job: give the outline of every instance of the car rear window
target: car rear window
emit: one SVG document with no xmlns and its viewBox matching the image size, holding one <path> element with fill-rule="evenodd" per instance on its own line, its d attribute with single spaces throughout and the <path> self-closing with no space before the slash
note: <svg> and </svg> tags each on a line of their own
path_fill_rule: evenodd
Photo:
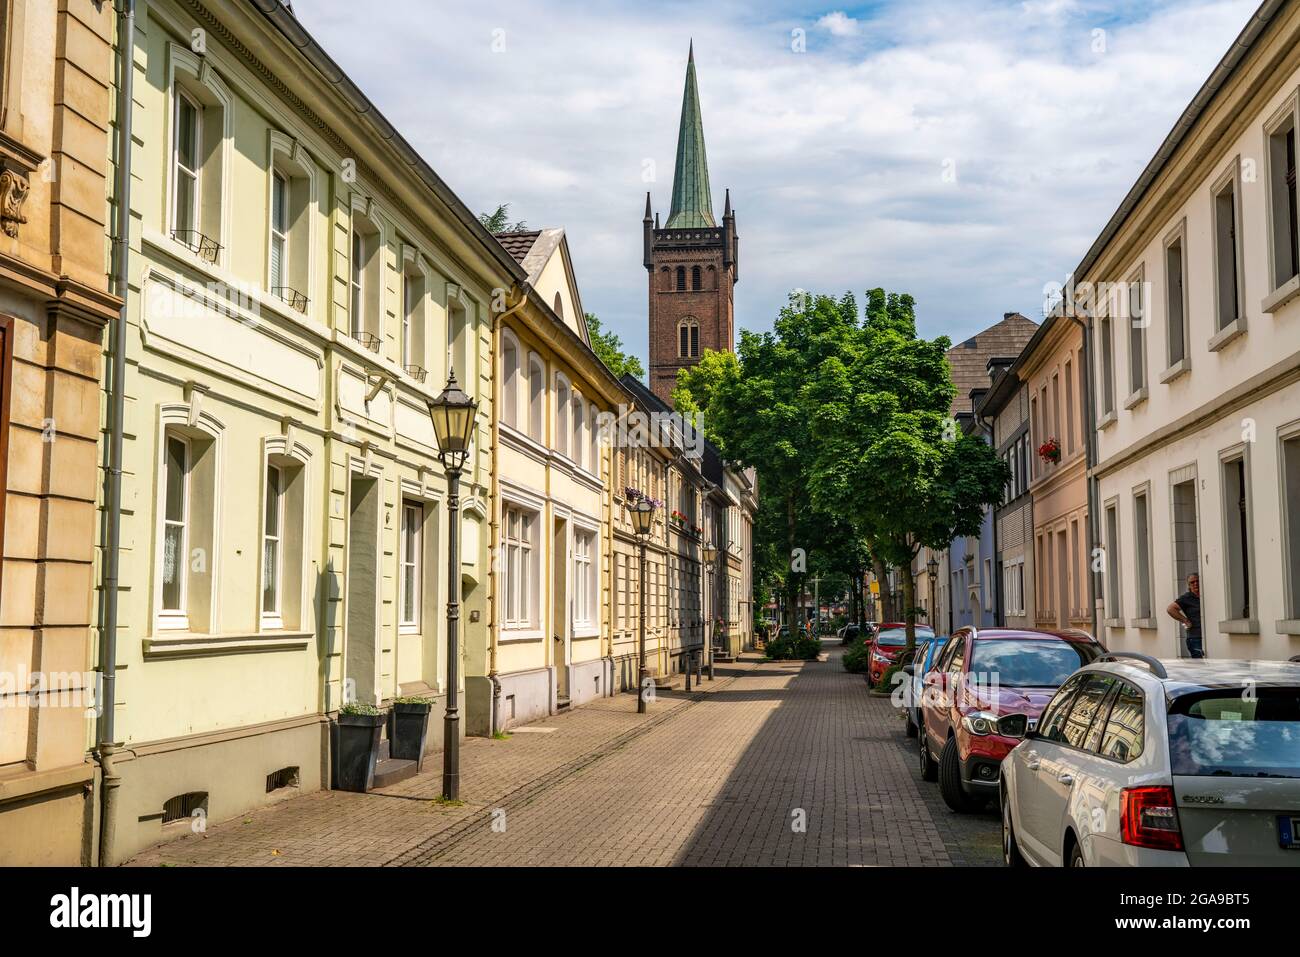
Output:
<svg viewBox="0 0 1300 957">
<path fill-rule="evenodd" d="M 1014 687 L 1058 687 L 1078 668 L 1095 660 L 1102 654 L 1101 646 L 1093 642 L 1072 641 L 1056 638 L 998 638 L 973 641 L 973 652 L 966 670 L 980 675 L 982 680 L 991 680 L 994 675 L 999 683 Z"/>
<path fill-rule="evenodd" d="M 875 637 L 876 642 L 884 646 L 902 646 L 906 644 L 906 630 L 901 628 L 882 629 Z M 915 631 L 918 636 L 923 634 L 928 637 L 934 634 L 929 628 L 916 627 Z"/>
<path fill-rule="evenodd" d="M 1250 688 L 1199 692 L 1182 696 L 1170 703 L 1168 718 L 1170 755 L 1173 775 L 1300 778 L 1300 688 Z"/>
</svg>

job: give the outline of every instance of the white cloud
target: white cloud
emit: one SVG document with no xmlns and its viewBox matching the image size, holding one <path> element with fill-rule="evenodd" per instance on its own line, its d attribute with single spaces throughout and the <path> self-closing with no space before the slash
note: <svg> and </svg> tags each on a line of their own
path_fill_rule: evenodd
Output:
<svg viewBox="0 0 1300 957">
<path fill-rule="evenodd" d="M 843 11 L 834 11 L 819 18 L 816 23 L 817 27 L 821 28 L 838 37 L 857 36 L 860 30 L 859 21 L 846 15 Z"/>
<path fill-rule="evenodd" d="M 585 303 L 644 357 L 646 283 L 639 232 L 647 187 L 659 212 L 667 214 L 687 43 L 693 36 L 715 205 L 730 186 L 742 242 L 736 317 L 741 328 L 767 329 L 791 287 L 836 291 L 880 285 L 916 295 L 924 332 L 961 340 L 1013 309 L 1036 315 L 1044 286 L 1072 269 L 1250 14 L 1255 0 L 1171 0 L 1133 17 L 1123 0 L 1071 5 L 1051 1 L 994 7 L 969 0 L 893 0 L 871 12 L 869 48 L 790 50 L 791 29 L 816 24 L 820 15 L 757 14 L 741 1 L 661 6 L 559 0 L 543 5 L 484 0 L 472 5 L 395 1 L 369 5 L 362 17 L 347 0 L 318 0 L 297 10 L 304 24 L 475 212 L 510 201 L 512 217 L 567 228 Z M 1091 52 L 1091 30 L 1107 30 L 1106 53 Z M 505 30 L 506 53 L 492 53 L 493 29 Z M 955 162 L 956 183 L 941 178 L 946 158 Z M 641 181 L 646 160 L 654 161 L 656 182 Z"/>
</svg>

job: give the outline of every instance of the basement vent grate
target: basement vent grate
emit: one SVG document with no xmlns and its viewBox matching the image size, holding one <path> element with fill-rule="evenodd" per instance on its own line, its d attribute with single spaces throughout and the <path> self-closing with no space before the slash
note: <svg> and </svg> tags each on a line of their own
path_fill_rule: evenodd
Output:
<svg viewBox="0 0 1300 957">
<path fill-rule="evenodd" d="M 208 799 L 208 792 L 190 792 L 173 797 L 165 802 L 163 808 L 162 825 L 178 821 L 190 819 L 195 811 L 201 809 L 206 811 Z"/>
<path fill-rule="evenodd" d="M 296 765 L 280 769 L 268 775 L 266 781 L 266 792 L 270 793 L 285 788 L 296 788 L 299 784 L 299 769 Z"/>
</svg>

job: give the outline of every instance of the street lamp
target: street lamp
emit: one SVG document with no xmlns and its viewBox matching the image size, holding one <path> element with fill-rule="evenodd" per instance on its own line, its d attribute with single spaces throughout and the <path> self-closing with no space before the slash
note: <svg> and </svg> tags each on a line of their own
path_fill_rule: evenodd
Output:
<svg viewBox="0 0 1300 957">
<path fill-rule="evenodd" d="M 645 695 L 645 685 L 647 677 L 646 656 L 646 548 L 653 526 L 655 502 L 642 494 L 627 506 L 631 516 L 634 531 L 639 541 L 639 663 L 637 712 L 643 714 L 648 710 Z"/>
<path fill-rule="evenodd" d="M 477 401 L 459 387 L 453 370 L 442 393 L 427 403 L 439 450 L 439 457 L 448 478 L 449 556 L 447 618 L 447 662 L 448 684 L 444 729 L 443 799 L 450 801 L 458 800 L 459 780 L 459 713 L 458 708 L 459 652 L 458 648 L 461 589 L 459 542 L 459 481 L 468 456 L 476 419 Z"/>
<path fill-rule="evenodd" d="M 709 597 L 708 620 L 706 624 L 706 646 L 708 677 L 711 682 L 714 678 L 713 643 L 712 625 L 713 603 L 712 577 L 718 551 L 715 545 L 706 543 L 701 548 L 702 559 L 705 567 L 707 584 L 706 589 Z"/>
<path fill-rule="evenodd" d="M 932 551 L 926 564 L 930 586 L 930 609 L 929 611 L 930 619 L 929 623 L 932 629 L 935 627 L 936 609 L 936 596 L 935 589 L 938 576 L 939 562 L 935 555 Z"/>
</svg>

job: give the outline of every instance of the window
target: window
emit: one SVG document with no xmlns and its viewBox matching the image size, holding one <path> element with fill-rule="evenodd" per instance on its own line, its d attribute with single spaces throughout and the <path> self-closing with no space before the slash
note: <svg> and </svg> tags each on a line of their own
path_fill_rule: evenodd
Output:
<svg viewBox="0 0 1300 957">
<path fill-rule="evenodd" d="M 1152 619 L 1150 514 L 1149 495 L 1144 491 L 1134 495 L 1134 522 L 1136 581 L 1135 614 L 1138 619 Z"/>
<path fill-rule="evenodd" d="M 1283 512 L 1284 527 L 1283 534 L 1285 561 L 1285 581 L 1286 599 L 1284 603 L 1289 619 L 1300 619 L 1300 430 L 1283 438 L 1281 445 Z"/>
<path fill-rule="evenodd" d="M 1106 551 L 1105 560 L 1105 605 L 1108 618 L 1117 619 L 1121 617 L 1120 568 L 1119 556 L 1120 552 L 1118 514 L 1118 505 L 1113 501 L 1105 506 L 1105 516 Z"/>
<path fill-rule="evenodd" d="M 1300 234 L 1297 223 L 1296 143 L 1296 99 L 1293 95 L 1288 101 L 1281 120 L 1275 122 L 1268 134 L 1267 156 L 1269 193 L 1269 221 L 1272 289 L 1276 290 L 1300 273 Z"/>
<path fill-rule="evenodd" d="M 403 505 L 399 561 L 400 571 L 400 613 L 399 628 L 411 631 L 419 630 L 421 622 L 421 557 L 423 521 L 423 506 L 417 502 L 405 501 Z"/>
<path fill-rule="evenodd" d="M 702 272 L 699 266 L 692 267 L 691 287 L 693 291 L 700 291 L 702 288 Z"/>
<path fill-rule="evenodd" d="M 698 357 L 700 353 L 699 336 L 699 323 L 697 318 L 687 317 L 680 321 L 678 328 L 679 346 L 679 358 Z"/>
<path fill-rule="evenodd" d="M 182 242 L 191 242 L 193 233 L 200 231 L 200 186 L 203 110 L 194 97 L 178 85 L 175 97 L 173 160 L 175 182 L 174 191 L 173 228 Z"/>
<path fill-rule="evenodd" d="M 266 476 L 263 535 L 262 588 L 262 608 L 263 624 L 275 627 L 282 625 L 281 606 L 281 592 L 283 576 L 284 485 L 282 472 L 276 465 L 268 464 Z"/>
<path fill-rule="evenodd" d="M 572 459 L 579 467 L 583 467 L 583 458 L 586 445 L 583 435 L 585 424 L 585 417 L 583 401 L 580 395 L 575 392 L 572 399 L 571 422 L 571 437 L 570 450 Z"/>
<path fill-rule="evenodd" d="M 538 518 L 536 514 L 508 505 L 503 512 L 503 546 L 505 550 L 503 571 L 504 625 L 506 629 L 525 629 L 534 627 L 535 618 L 533 613 L 535 586 L 535 573 L 534 540 Z"/>
<path fill-rule="evenodd" d="M 1234 161 L 1233 167 L 1215 187 L 1213 206 L 1216 295 L 1216 330 L 1223 331 L 1243 317 L 1242 298 L 1240 285 L 1241 267 L 1240 206 L 1237 182 L 1238 164 Z"/>
<path fill-rule="evenodd" d="M 1066 437 L 1065 450 L 1066 454 L 1073 454 L 1075 447 L 1075 421 L 1074 368 L 1072 363 L 1067 359 L 1064 368 L 1066 415 Z"/>
<path fill-rule="evenodd" d="M 1251 618 L 1254 607 L 1251 584 L 1252 574 L 1252 541 L 1250 523 L 1249 476 L 1244 450 L 1224 457 L 1221 463 L 1225 552 L 1226 595 L 1226 617 L 1230 620 L 1243 620 Z"/>
<path fill-rule="evenodd" d="M 530 356 L 529 371 L 529 435 L 538 442 L 545 442 L 544 429 L 546 374 L 541 360 L 535 354 Z"/>
<path fill-rule="evenodd" d="M 588 436 L 589 446 L 589 459 L 587 465 L 589 471 L 599 479 L 601 475 L 601 463 L 598 418 L 598 413 L 595 404 L 589 404 L 588 408 L 589 424 L 589 432 Z"/>
<path fill-rule="evenodd" d="M 1076 749 L 1084 749 L 1092 726 L 1099 713 L 1115 679 L 1111 676 L 1092 674 L 1086 680 L 1073 700 L 1068 714 L 1063 723 L 1060 734 L 1060 742 Z"/>
<path fill-rule="evenodd" d="M 684 267 L 679 266 L 676 270 L 676 287 L 677 291 L 686 291 L 686 272 Z"/>
<path fill-rule="evenodd" d="M 1146 285 L 1141 271 L 1128 281 L 1128 301 L 1130 396 L 1139 396 L 1146 387 L 1146 346 L 1147 306 L 1145 292 Z"/>
<path fill-rule="evenodd" d="M 1165 243 L 1165 280 L 1167 335 L 1167 366 L 1172 369 L 1187 359 L 1187 303 L 1186 298 L 1184 242 L 1184 227 L 1180 226 L 1179 233 Z"/>
<path fill-rule="evenodd" d="M 574 625 L 578 628 L 589 629 L 596 626 L 596 566 L 595 557 L 597 552 L 595 532 L 583 529 L 575 530 L 574 541 L 573 593 Z"/>
<path fill-rule="evenodd" d="M 561 377 L 557 377 L 556 402 L 556 435 L 555 439 L 556 451 L 565 455 L 569 454 L 570 409 L 571 395 L 567 382 Z"/>
<path fill-rule="evenodd" d="M 1044 711 L 1037 730 L 1043 739 L 1060 743 L 1065 742 L 1064 733 L 1065 723 L 1070 714 L 1074 698 L 1084 682 L 1089 676 L 1085 674 L 1072 677 L 1063 683 Z"/>
<path fill-rule="evenodd" d="M 162 594 L 161 615 L 178 619 L 184 616 L 186 607 L 186 569 L 188 562 L 188 528 L 190 449 L 188 441 L 178 435 L 169 433 L 165 439 L 163 539 L 162 544 Z"/>
<path fill-rule="evenodd" d="M 1099 374 L 1101 378 L 1100 389 L 1101 410 L 1103 417 L 1110 416 L 1115 412 L 1114 369 L 1114 350 L 1111 318 L 1107 316 L 1100 319 L 1098 330 L 1100 345 L 1101 360 Z"/>
<path fill-rule="evenodd" d="M 1141 692 L 1126 682 L 1119 682 L 1119 686 L 1109 713 L 1102 738 L 1099 752 L 1102 757 L 1126 763 L 1139 757 L 1143 751 L 1144 737 L 1144 700 Z"/>
<path fill-rule="evenodd" d="M 426 375 L 425 363 L 424 334 L 425 284 L 424 275 L 414 263 L 414 254 L 410 262 L 403 266 L 402 281 L 401 363 L 408 375 L 423 382 Z"/>
<path fill-rule="evenodd" d="M 501 418 L 503 423 L 513 428 L 518 427 L 518 390 L 519 368 L 519 349 L 513 338 L 503 335 L 502 352 L 502 401 Z"/>
<path fill-rule="evenodd" d="M 382 239 L 378 224 L 359 209 L 353 209 L 350 245 L 350 334 L 372 351 L 379 352 L 381 303 L 380 292 L 382 286 L 381 257 L 378 252 L 382 245 Z"/>
<path fill-rule="evenodd" d="M 272 170 L 270 237 L 270 289 L 274 291 L 287 286 L 286 274 L 288 254 L 289 230 L 288 208 L 289 200 L 289 186 L 287 178 L 278 171 Z"/>
</svg>

